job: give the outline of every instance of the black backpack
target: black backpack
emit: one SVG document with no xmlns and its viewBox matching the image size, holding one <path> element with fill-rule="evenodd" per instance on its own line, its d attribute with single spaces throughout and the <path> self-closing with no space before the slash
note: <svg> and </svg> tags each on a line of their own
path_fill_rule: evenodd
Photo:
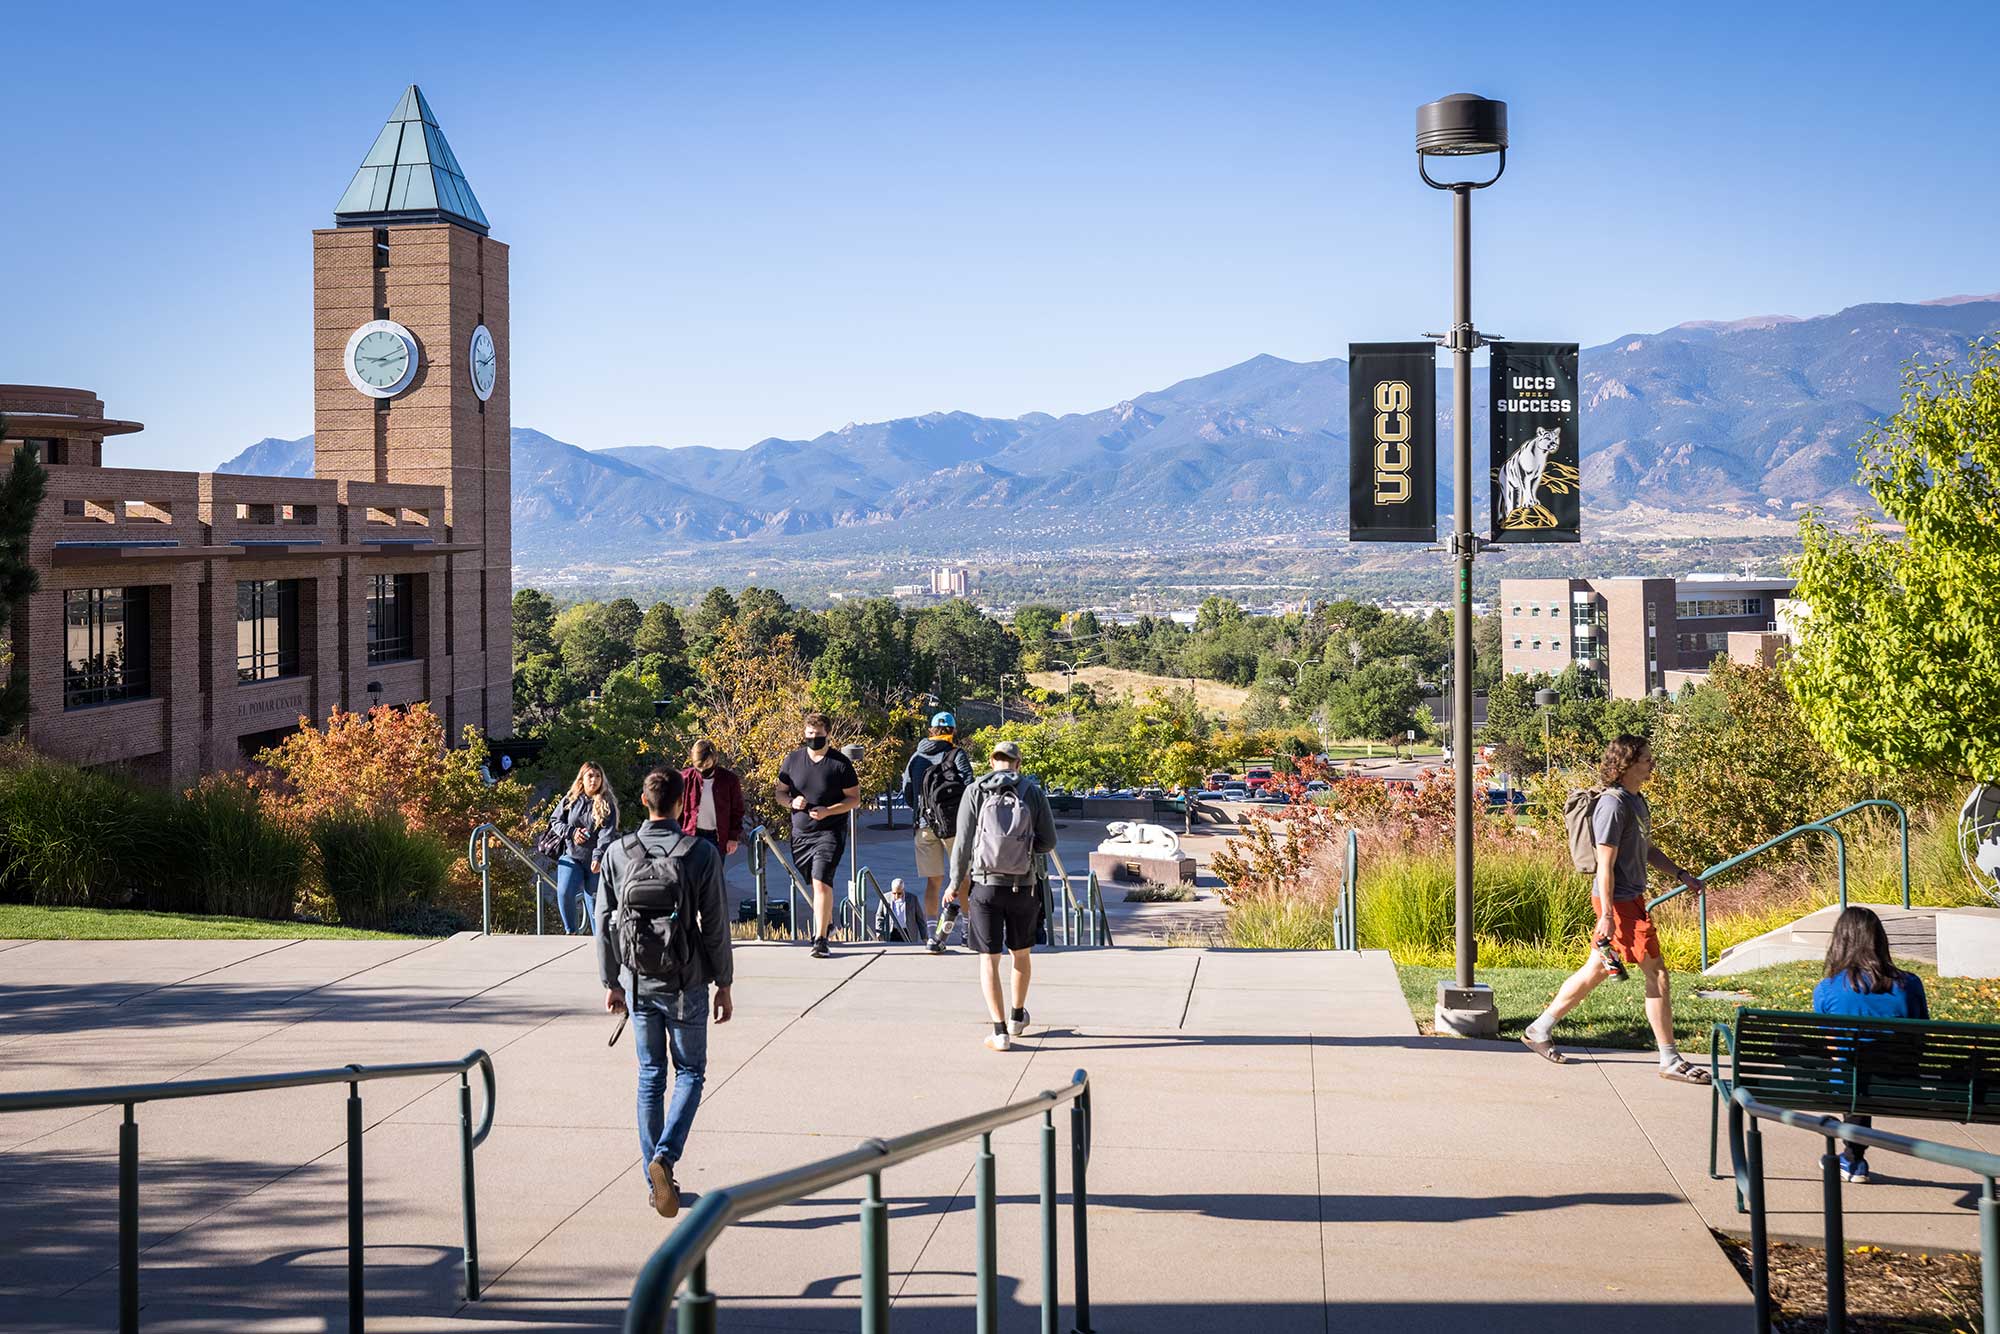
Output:
<svg viewBox="0 0 2000 1334">
<path fill-rule="evenodd" d="M 954 838 L 960 806 L 968 785 L 954 760 L 956 752 L 947 752 L 935 759 L 925 771 L 919 788 L 917 816 L 939 840 Z"/>
<path fill-rule="evenodd" d="M 691 957 L 697 928 L 688 892 L 687 855 L 697 841 L 681 833 L 667 851 L 655 856 L 636 833 L 621 842 L 628 869 L 619 886 L 615 935 L 621 960 L 636 976 L 662 981 L 678 980 Z"/>
</svg>

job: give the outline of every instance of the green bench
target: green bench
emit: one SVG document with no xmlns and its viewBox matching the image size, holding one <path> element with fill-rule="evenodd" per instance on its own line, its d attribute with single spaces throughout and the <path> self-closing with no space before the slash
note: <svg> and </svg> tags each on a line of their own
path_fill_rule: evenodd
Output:
<svg viewBox="0 0 2000 1334">
<path fill-rule="evenodd" d="M 1857 1115 L 2000 1125 L 2000 1025 L 1909 1019 L 1873 1019 L 1740 1007 L 1733 1022 L 1715 1024 L 1712 1057 L 1710 1179 L 1723 1179 L 1716 1171 L 1718 1108 L 1729 1102 L 1732 1160 L 1740 1184 L 1745 1160 L 1745 1119 L 1733 1096 L 1738 1088 L 1767 1106 L 1850 1118 Z M 1759 1135 L 1753 1119 L 1746 1133 Z"/>
</svg>

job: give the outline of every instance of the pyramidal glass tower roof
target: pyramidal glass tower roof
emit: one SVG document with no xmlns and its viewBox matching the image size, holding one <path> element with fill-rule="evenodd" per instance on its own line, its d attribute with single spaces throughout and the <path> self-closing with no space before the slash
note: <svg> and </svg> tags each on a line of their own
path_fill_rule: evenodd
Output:
<svg viewBox="0 0 2000 1334">
<path fill-rule="evenodd" d="M 408 87 L 335 209 L 337 226 L 369 226 L 391 222 L 450 221 L 486 235 L 489 224 L 421 90 L 414 83 Z"/>
</svg>

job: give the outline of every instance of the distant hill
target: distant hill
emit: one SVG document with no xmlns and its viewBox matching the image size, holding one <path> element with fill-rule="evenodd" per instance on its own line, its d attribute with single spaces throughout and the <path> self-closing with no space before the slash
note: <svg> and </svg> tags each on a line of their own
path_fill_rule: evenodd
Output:
<svg viewBox="0 0 2000 1334">
<path fill-rule="evenodd" d="M 743 450 L 645 445 L 586 451 L 529 428 L 513 430 L 516 562 L 531 570 L 571 561 L 618 562 L 688 545 L 914 523 L 971 521 L 1039 542 L 1194 532 L 1240 535 L 1339 528 L 1345 523 L 1347 363 L 1336 359 L 1301 364 L 1266 355 L 1089 413 L 996 420 L 953 411 L 842 428 L 808 440 L 767 439 Z M 1852 446 L 1870 424 L 1896 409 L 1902 365 L 1959 355 L 1974 338 L 2000 329 L 2000 295 L 1856 306 L 1830 316 L 1700 321 L 1583 350 L 1585 519 L 1637 501 L 1653 509 L 1693 514 L 1784 517 L 1805 504 L 1855 505 Z M 292 441 L 265 439 L 222 466 L 223 471 L 309 475 L 311 436 Z M 1440 374 L 1441 438 L 1449 438 L 1449 371 Z M 1487 418 L 1481 405 L 1473 422 L 1476 457 L 1484 458 Z M 1477 370 L 1473 403 L 1484 404 L 1485 371 Z M 1450 505 L 1448 465 L 1441 483 L 1441 507 Z"/>
</svg>

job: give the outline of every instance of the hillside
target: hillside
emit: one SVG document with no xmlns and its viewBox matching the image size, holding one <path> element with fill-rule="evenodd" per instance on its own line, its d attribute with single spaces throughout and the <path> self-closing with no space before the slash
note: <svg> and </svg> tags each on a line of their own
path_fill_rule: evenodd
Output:
<svg viewBox="0 0 2000 1334">
<path fill-rule="evenodd" d="M 996 420 L 954 411 L 841 428 L 809 440 L 766 439 L 744 450 L 631 446 L 589 452 L 527 427 L 513 431 L 516 562 L 529 572 L 583 562 L 603 569 L 694 553 L 711 544 L 823 535 L 812 547 L 830 559 L 857 558 L 913 533 L 958 531 L 1034 552 L 1337 532 L 1345 523 L 1347 365 L 1340 359 L 1301 363 L 1261 356 L 1089 413 Z M 1586 528 L 1614 523 L 1699 533 L 1771 534 L 1805 505 L 1852 507 L 1864 499 L 1851 483 L 1854 441 L 1897 405 L 1902 365 L 1957 355 L 1975 338 L 2000 328 L 2000 296 L 1855 306 L 1831 316 L 1693 322 L 1584 349 L 1581 360 Z M 229 471 L 308 473 L 311 439 L 262 441 L 222 467 Z M 1473 420 L 1476 457 L 1484 457 L 1487 419 L 1482 406 Z M 1450 412 L 1449 371 L 1440 374 L 1441 415 Z M 1485 371 L 1475 370 L 1474 404 L 1484 403 Z M 1475 512 L 1483 512 L 1485 483 L 1475 480 Z M 1450 506 L 1448 467 L 1439 505 Z"/>
</svg>

